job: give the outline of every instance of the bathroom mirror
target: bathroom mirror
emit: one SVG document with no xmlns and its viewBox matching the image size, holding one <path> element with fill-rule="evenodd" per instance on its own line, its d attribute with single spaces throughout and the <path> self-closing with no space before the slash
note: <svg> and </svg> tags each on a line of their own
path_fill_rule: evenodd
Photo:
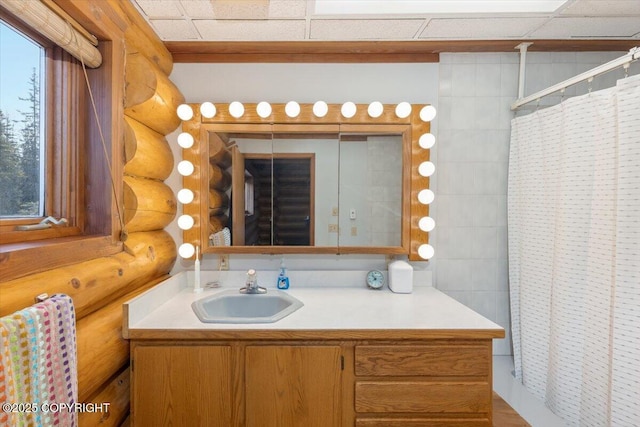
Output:
<svg viewBox="0 0 640 427">
<path fill-rule="evenodd" d="M 183 231 L 185 241 L 200 246 L 203 253 L 353 253 L 412 254 L 412 227 L 419 219 L 412 221 L 417 201 L 411 202 L 412 184 L 428 188 L 428 178 L 420 177 L 414 172 L 416 132 L 425 133 L 425 122 L 414 123 L 412 116 L 400 119 L 391 111 L 379 118 L 373 119 L 367 115 L 366 106 L 355 106 L 360 112 L 347 119 L 341 114 L 339 105 L 328 105 L 328 113 L 322 118 L 316 117 L 310 105 L 302 105 L 298 117 L 287 117 L 284 105 L 272 105 L 273 113 L 267 118 L 259 117 L 253 104 L 245 104 L 242 117 L 232 117 L 229 110 L 219 109 L 213 118 L 204 117 L 196 111 L 193 118 L 183 122 L 183 131 L 193 136 L 195 144 L 183 150 L 183 158 L 197 165 L 196 172 L 183 178 L 184 188 L 195 188 L 197 194 L 193 201 L 183 207 L 184 213 L 197 217 L 193 227 Z M 423 232 L 421 244 L 427 241 L 427 235 Z M 422 209 L 428 211 L 428 206 L 422 205 Z"/>
</svg>

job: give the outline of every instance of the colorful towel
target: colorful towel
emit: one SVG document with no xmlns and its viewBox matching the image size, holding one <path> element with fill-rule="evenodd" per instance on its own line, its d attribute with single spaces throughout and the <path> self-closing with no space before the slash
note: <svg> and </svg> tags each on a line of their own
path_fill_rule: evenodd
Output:
<svg viewBox="0 0 640 427">
<path fill-rule="evenodd" d="M 48 404 L 59 404 L 74 405 L 77 401 L 78 392 L 77 375 L 77 357 L 75 313 L 72 299 L 65 295 L 57 294 L 43 302 L 0 319 L 0 403 L 31 404 L 41 410 L 30 412 L 0 412 L 0 426 L 56 426 L 73 427 L 77 425 L 77 412 L 63 410 L 56 412 L 41 411 L 43 407 L 48 408 Z"/>
</svg>

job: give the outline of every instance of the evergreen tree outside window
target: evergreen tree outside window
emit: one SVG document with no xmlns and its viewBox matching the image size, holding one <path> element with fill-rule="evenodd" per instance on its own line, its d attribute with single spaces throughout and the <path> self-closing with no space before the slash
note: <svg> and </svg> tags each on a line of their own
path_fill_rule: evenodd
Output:
<svg viewBox="0 0 640 427">
<path fill-rule="evenodd" d="M 41 95 L 45 92 L 41 86 L 44 84 L 44 48 L 29 38 L 0 21 L 0 217 L 6 218 L 19 217 L 44 217 L 44 198 L 45 194 L 44 181 L 44 146 L 43 117 L 44 111 Z"/>
</svg>

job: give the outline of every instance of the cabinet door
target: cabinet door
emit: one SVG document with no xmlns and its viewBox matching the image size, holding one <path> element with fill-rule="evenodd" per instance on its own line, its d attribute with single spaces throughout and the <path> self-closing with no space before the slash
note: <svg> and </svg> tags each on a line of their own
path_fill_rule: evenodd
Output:
<svg viewBox="0 0 640 427">
<path fill-rule="evenodd" d="M 136 346 L 133 352 L 134 370 L 133 368 L 132 417 L 134 426 L 214 426 L 227 427 L 231 425 L 231 350 L 229 346 Z"/>
<path fill-rule="evenodd" d="M 339 346 L 248 346 L 246 350 L 245 367 L 245 402 L 247 427 L 280 427 L 299 426 L 310 427 L 315 426 L 322 427 L 339 426 L 341 417 L 341 350 Z"/>
</svg>

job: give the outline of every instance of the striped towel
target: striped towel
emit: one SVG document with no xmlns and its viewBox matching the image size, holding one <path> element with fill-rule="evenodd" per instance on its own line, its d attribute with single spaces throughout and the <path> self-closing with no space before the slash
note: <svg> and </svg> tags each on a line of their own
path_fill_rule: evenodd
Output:
<svg viewBox="0 0 640 427">
<path fill-rule="evenodd" d="M 77 371 L 77 357 L 75 312 L 72 299 L 65 295 L 57 294 L 43 302 L 0 319 L 0 402 L 5 403 L 25 403 L 41 405 L 45 403 L 63 403 L 72 405 L 76 403 L 78 394 Z M 0 426 L 56 426 L 73 427 L 77 425 L 77 413 L 64 411 L 54 413 L 38 411 L 34 413 L 26 412 L 0 413 Z"/>
<path fill-rule="evenodd" d="M 5 319 L 0 319 L 0 404 L 17 402 L 17 396 L 14 383 L 13 365 L 10 350 L 10 330 L 9 325 L 5 323 Z M 0 411 L 0 426 L 11 426 L 18 425 L 17 414 Z"/>
</svg>

